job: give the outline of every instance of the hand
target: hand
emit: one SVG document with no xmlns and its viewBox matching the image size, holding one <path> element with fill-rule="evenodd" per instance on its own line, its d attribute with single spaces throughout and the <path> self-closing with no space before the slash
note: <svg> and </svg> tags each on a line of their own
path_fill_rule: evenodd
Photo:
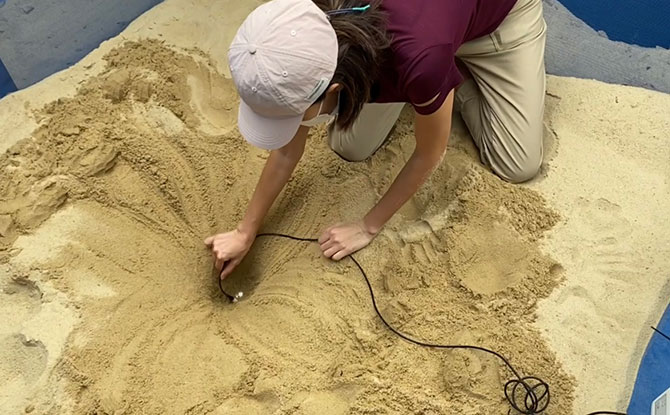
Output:
<svg viewBox="0 0 670 415">
<path fill-rule="evenodd" d="M 252 245 L 254 238 L 244 234 L 237 230 L 230 232 L 214 235 L 207 238 L 204 242 L 212 251 L 215 261 L 216 268 L 221 271 L 220 278 L 225 279 L 239 264 L 248 252 Z"/>
<path fill-rule="evenodd" d="M 318 240 L 323 254 L 328 258 L 338 261 L 347 256 L 367 246 L 374 238 L 376 234 L 366 229 L 363 221 L 353 223 L 336 225 L 327 229 Z"/>
</svg>

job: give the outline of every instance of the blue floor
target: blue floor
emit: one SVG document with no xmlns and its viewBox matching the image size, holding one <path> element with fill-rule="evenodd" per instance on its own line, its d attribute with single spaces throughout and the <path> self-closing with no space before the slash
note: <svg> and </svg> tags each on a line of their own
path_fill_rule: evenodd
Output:
<svg viewBox="0 0 670 415">
<path fill-rule="evenodd" d="M 628 415 L 649 415 L 652 402 L 662 393 L 670 387 L 670 340 L 655 332 L 646 350 L 640 365 L 635 385 L 633 395 L 628 410 Z M 668 307 L 656 328 L 670 337 L 670 307 Z"/>
</svg>

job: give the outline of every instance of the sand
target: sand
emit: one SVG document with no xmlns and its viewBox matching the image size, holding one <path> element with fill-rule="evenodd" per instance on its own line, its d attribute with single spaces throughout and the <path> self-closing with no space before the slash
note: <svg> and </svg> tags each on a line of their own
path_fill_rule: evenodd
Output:
<svg viewBox="0 0 670 415">
<path fill-rule="evenodd" d="M 364 282 L 350 262 L 333 263 L 322 258 L 314 245 L 275 240 L 259 240 L 237 272 L 225 282 L 230 291 L 244 290 L 245 300 L 230 306 L 220 296 L 202 239 L 214 231 L 230 229 L 240 219 L 267 154 L 246 145 L 235 128 L 237 96 L 225 70 L 225 46 L 254 2 L 213 1 L 196 5 L 176 0 L 158 5 L 74 67 L 0 101 L 0 151 L 0 307 L 9 320 L 0 330 L 0 408 L 9 413 L 186 413 L 190 414 L 507 413 L 501 387 L 511 374 L 492 357 L 470 352 L 446 352 L 418 348 L 389 334 L 373 312 Z M 650 335 L 646 326 L 660 316 L 668 290 L 668 179 L 668 120 L 662 115 L 670 96 L 638 89 L 550 77 L 546 126 L 547 160 L 540 178 L 525 186 L 506 185 L 480 165 L 462 124 L 456 123 L 448 156 L 421 191 L 401 210 L 369 248 L 356 255 L 371 278 L 383 314 L 402 331 L 432 342 L 481 344 L 505 353 L 523 374 L 543 377 L 553 387 L 549 414 L 583 413 L 598 409 L 624 409 L 639 358 Z M 312 135 L 303 161 L 268 217 L 264 229 L 312 237 L 333 221 L 358 217 L 379 197 L 412 151 L 411 114 L 405 112 L 389 144 L 366 163 L 346 164 L 327 149 L 323 130 Z"/>
<path fill-rule="evenodd" d="M 649 326 L 658 322 L 670 298 L 670 203 L 670 118 L 667 110 L 670 106 L 670 96 L 636 88 L 612 86 L 591 82 L 550 78 L 549 87 L 551 102 L 548 115 L 558 142 L 558 154 L 551 163 L 549 175 L 531 186 L 547 198 L 549 205 L 560 212 L 565 219 L 550 232 L 543 245 L 548 254 L 565 268 L 567 281 L 539 306 L 539 325 L 566 369 L 578 379 L 575 407 L 584 409 L 615 407 L 626 408 L 642 354 L 652 334 Z"/>
</svg>

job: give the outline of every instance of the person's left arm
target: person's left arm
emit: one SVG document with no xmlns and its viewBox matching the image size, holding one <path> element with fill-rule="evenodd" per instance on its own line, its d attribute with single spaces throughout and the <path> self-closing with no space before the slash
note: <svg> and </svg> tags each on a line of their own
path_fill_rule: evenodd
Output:
<svg viewBox="0 0 670 415">
<path fill-rule="evenodd" d="M 325 256 L 334 260 L 339 260 L 367 246 L 383 227 L 386 223 L 418 190 L 442 159 L 445 153 L 450 133 L 454 91 L 452 90 L 438 110 L 430 115 L 422 115 L 416 112 L 415 123 L 416 144 L 414 152 L 385 194 L 364 218 L 356 222 L 336 225 L 327 229 L 318 240 Z M 436 98 L 420 106 L 430 105 Z"/>
</svg>

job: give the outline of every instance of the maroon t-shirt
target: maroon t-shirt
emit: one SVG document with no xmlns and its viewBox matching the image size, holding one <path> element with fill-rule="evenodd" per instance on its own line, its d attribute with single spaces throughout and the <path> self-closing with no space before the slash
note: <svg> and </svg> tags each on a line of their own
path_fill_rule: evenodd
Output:
<svg viewBox="0 0 670 415">
<path fill-rule="evenodd" d="M 455 54 L 460 45 L 470 40 L 492 33 L 506 17 L 517 0 L 382 0 L 382 7 L 387 13 L 388 22 L 387 31 L 391 39 L 390 53 L 382 69 L 381 77 L 376 83 L 373 90 L 373 101 L 382 103 L 387 102 L 408 102 L 414 104 L 426 103 L 439 94 L 438 98 L 430 105 L 423 107 L 414 106 L 419 114 L 431 114 L 441 107 L 450 91 L 461 83 L 463 79 L 455 63 Z"/>
</svg>

